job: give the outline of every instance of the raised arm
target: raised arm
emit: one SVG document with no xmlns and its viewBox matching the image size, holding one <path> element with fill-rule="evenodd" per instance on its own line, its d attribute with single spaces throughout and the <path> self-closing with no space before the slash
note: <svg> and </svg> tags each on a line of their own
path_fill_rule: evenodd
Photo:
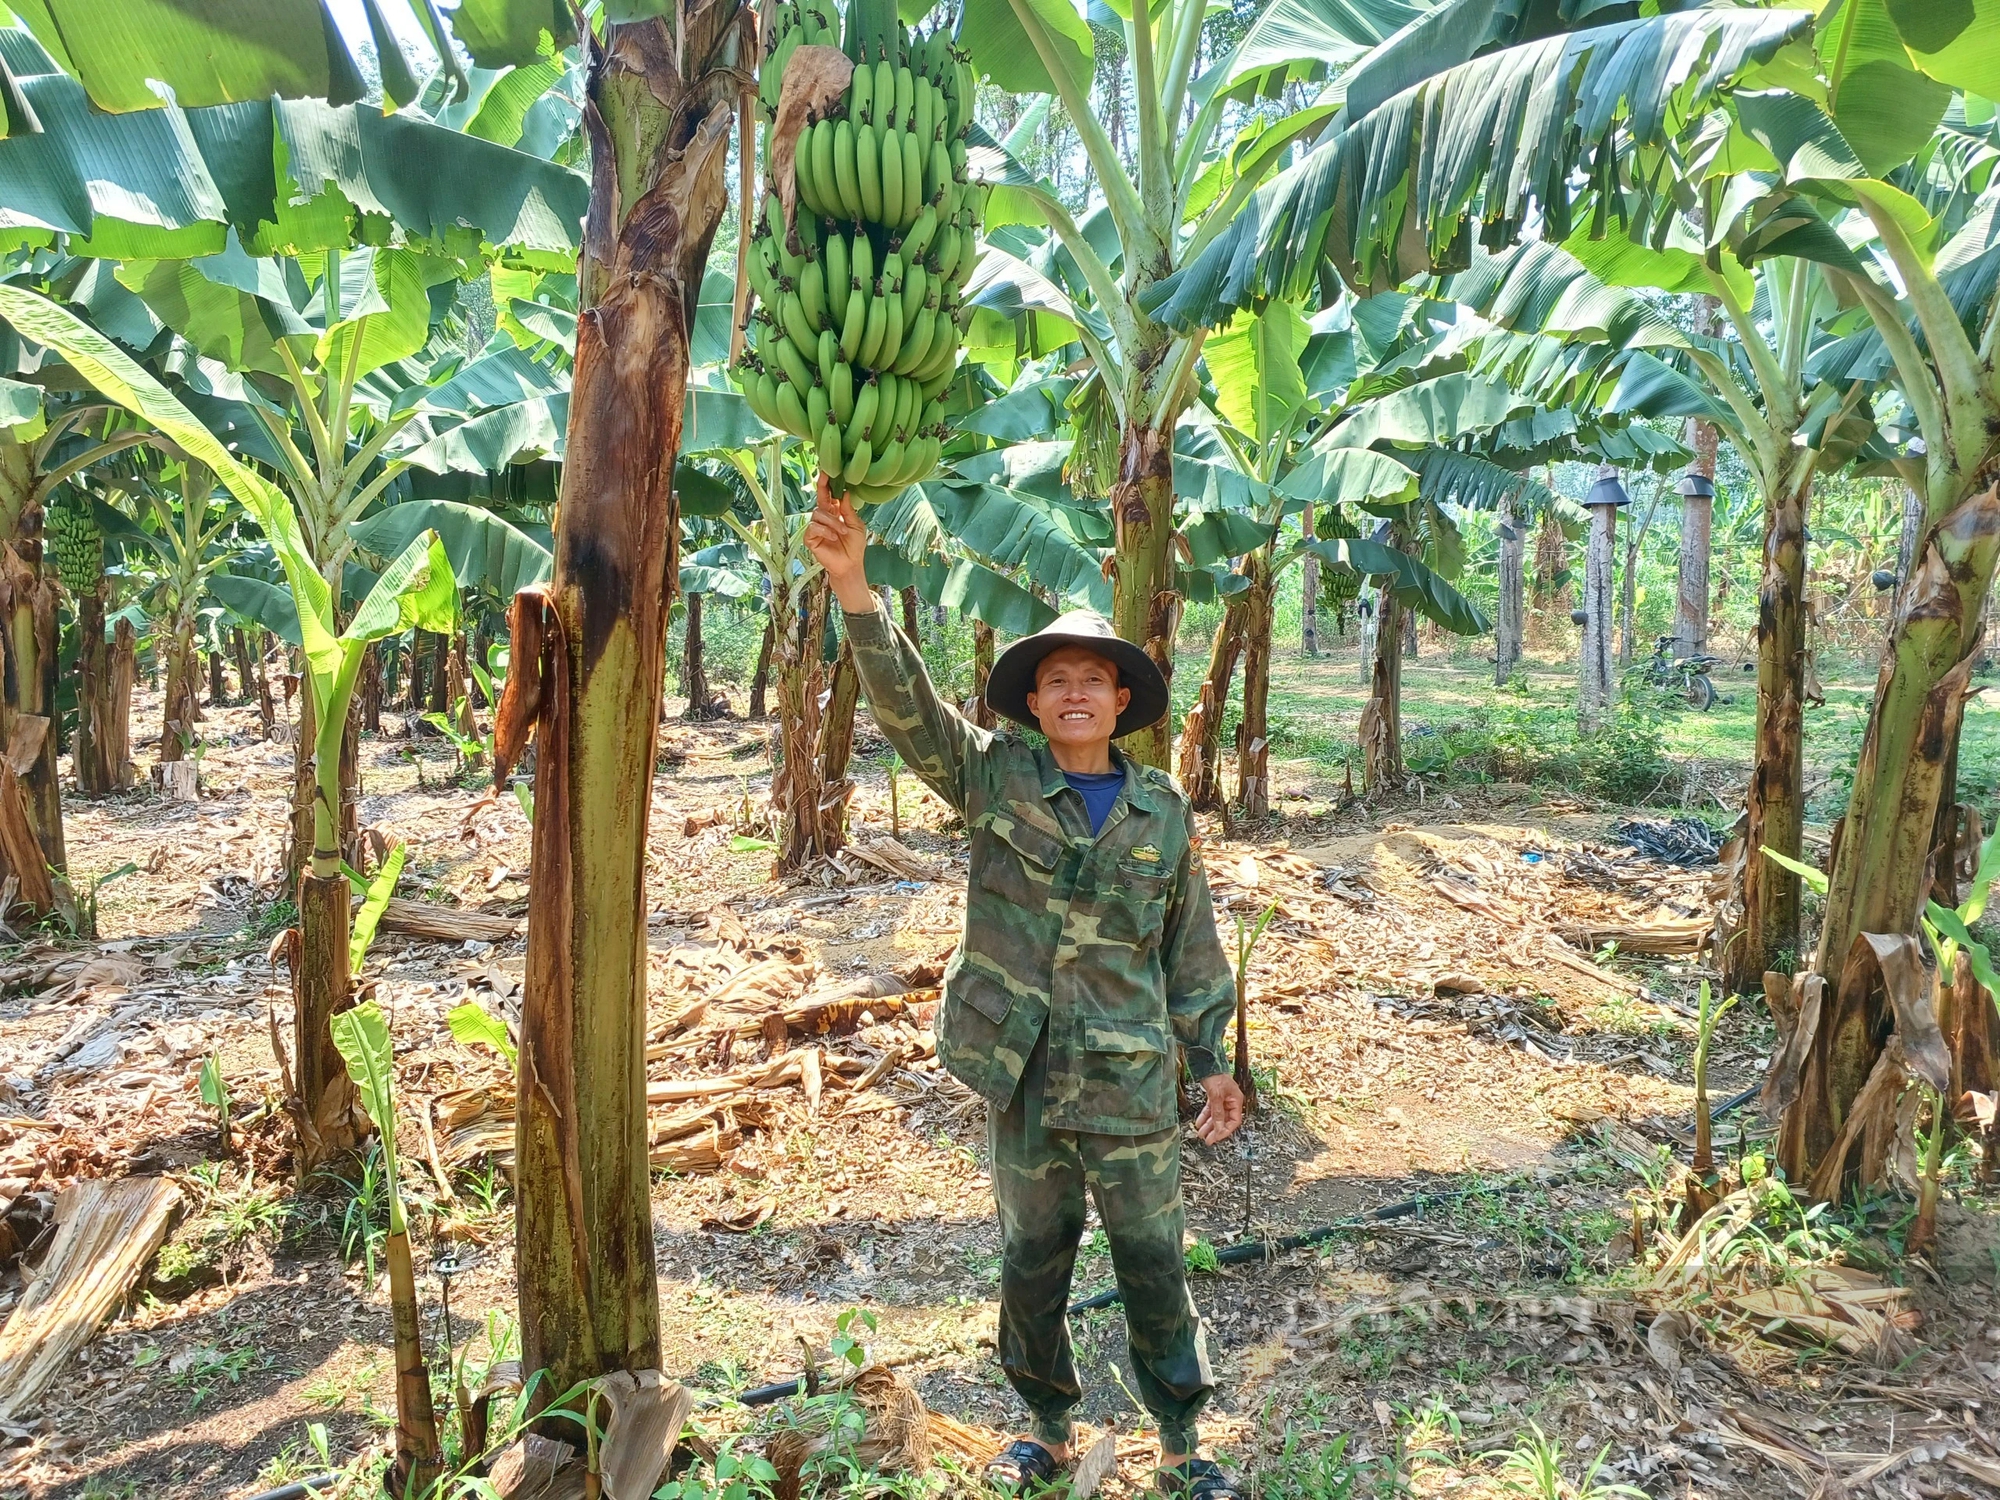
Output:
<svg viewBox="0 0 2000 1500">
<path fill-rule="evenodd" d="M 831 496 L 821 475 L 817 507 L 805 537 L 843 611 L 858 676 L 877 724 L 910 768 L 963 817 L 966 812 L 967 775 L 971 761 L 991 743 L 992 734 L 973 725 L 937 695 L 917 648 L 889 621 L 867 583 L 864 568 L 866 532 L 848 500 Z"/>
</svg>

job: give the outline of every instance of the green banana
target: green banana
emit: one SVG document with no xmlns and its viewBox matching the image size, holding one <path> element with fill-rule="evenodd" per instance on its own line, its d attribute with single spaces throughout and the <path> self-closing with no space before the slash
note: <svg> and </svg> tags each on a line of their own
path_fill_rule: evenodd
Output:
<svg viewBox="0 0 2000 1500">
<path fill-rule="evenodd" d="M 936 123 L 934 92 L 928 80 L 918 75 L 914 82 L 914 106 L 912 127 L 921 142 L 927 143 L 931 141 Z"/>
<path fill-rule="evenodd" d="M 856 173 L 856 148 L 854 123 L 848 119 L 842 119 L 836 124 L 833 148 L 833 161 L 836 191 L 845 216 L 851 220 L 858 220 L 862 214 L 862 203 Z"/>
<path fill-rule="evenodd" d="M 838 339 L 831 327 L 820 332 L 816 346 L 817 364 L 822 383 L 830 385 L 833 371 L 839 361 L 840 355 Z"/>
<path fill-rule="evenodd" d="M 824 297 L 831 318 L 837 319 L 844 313 L 850 282 L 850 269 L 848 241 L 844 234 L 836 233 L 827 236 L 822 252 Z"/>
<path fill-rule="evenodd" d="M 874 421 L 867 435 L 878 449 L 885 446 L 896 434 L 898 413 L 905 399 L 903 394 L 904 380 L 885 371 L 880 377 L 883 387 L 883 395 Z"/>
<path fill-rule="evenodd" d="M 849 484 L 860 484 L 868 474 L 872 459 L 871 445 L 867 439 L 863 437 L 854 447 L 841 472 Z"/>
<path fill-rule="evenodd" d="M 875 123 L 879 132 L 884 129 L 893 110 L 895 91 L 895 67 L 885 52 L 874 65 L 873 94 L 875 105 Z"/>
<path fill-rule="evenodd" d="M 840 337 L 840 346 L 844 358 L 851 362 L 856 359 L 863 340 L 869 303 L 868 295 L 856 281 L 850 285 Z"/>
<path fill-rule="evenodd" d="M 799 438 L 809 438 L 811 431 L 807 423 L 807 415 L 797 387 L 788 380 L 777 384 L 776 389 L 775 407 L 778 417 L 777 426 Z"/>
<path fill-rule="evenodd" d="M 908 67 L 900 67 L 896 73 L 896 107 L 892 119 L 899 129 L 908 129 L 912 123 L 914 107 L 914 76 Z"/>
<path fill-rule="evenodd" d="M 915 314 L 900 357 L 892 367 L 898 375 L 908 375 L 928 360 L 934 339 L 935 327 L 935 314 L 929 306 L 922 306 Z"/>
<path fill-rule="evenodd" d="M 841 212 L 841 205 L 835 176 L 834 147 L 837 127 L 831 119 L 822 119 L 811 128 L 811 171 L 815 192 L 823 206 L 820 212 L 823 217 L 835 217 Z"/>
<path fill-rule="evenodd" d="M 880 154 L 880 171 L 882 182 L 882 214 L 879 222 L 894 228 L 900 225 L 905 190 L 904 159 L 900 147 L 900 132 L 890 128 L 883 135 Z"/>
<path fill-rule="evenodd" d="M 817 384 L 806 393 L 807 426 L 810 431 L 821 431 L 826 424 L 830 407 L 826 390 Z"/>
<path fill-rule="evenodd" d="M 892 248 L 882 261 L 879 278 L 886 290 L 892 293 L 899 293 L 904 285 L 904 262 L 899 251 Z"/>
<path fill-rule="evenodd" d="M 950 152 L 941 139 L 930 142 L 925 153 L 927 164 L 927 196 L 935 199 L 954 178 Z"/>
<path fill-rule="evenodd" d="M 880 221 L 882 206 L 879 144 L 880 139 L 877 129 L 870 123 L 860 123 L 856 132 L 856 178 L 863 219 Z M 857 77 L 868 70 L 857 70 Z"/>
<path fill-rule="evenodd" d="M 942 372 L 925 379 L 919 387 L 927 399 L 934 398 L 948 386 L 954 372 L 954 367 L 948 367 Z"/>
<path fill-rule="evenodd" d="M 842 433 L 840 427 L 829 418 L 819 435 L 818 444 L 818 460 L 820 469 L 831 475 L 839 476 L 842 472 Z"/>
<path fill-rule="evenodd" d="M 847 430 L 859 433 L 868 431 L 879 408 L 881 389 L 878 380 L 872 376 L 866 379 L 855 396 L 852 413 L 846 424 Z"/>
<path fill-rule="evenodd" d="M 788 381 L 802 393 L 813 385 L 810 368 L 798 347 L 793 344 L 789 338 L 781 338 L 775 342 L 773 354 L 776 366 L 783 371 Z"/>
<path fill-rule="evenodd" d="M 892 367 L 901 349 L 903 330 L 902 305 L 899 296 L 890 295 L 884 298 L 886 305 L 885 329 L 882 341 L 878 349 L 875 367 L 879 369 L 888 369 Z"/>
<path fill-rule="evenodd" d="M 924 158 L 914 133 L 904 130 L 900 138 L 903 161 L 904 191 L 903 212 L 896 222 L 897 229 L 906 229 L 914 220 L 925 199 L 923 190 L 924 172 Z"/>
<path fill-rule="evenodd" d="M 959 251 L 959 231 L 956 225 L 947 223 L 938 230 L 934 253 L 930 262 L 931 273 L 942 281 L 949 278 Z"/>
<path fill-rule="evenodd" d="M 850 116 L 858 125 L 874 125 L 874 73 L 872 68 L 863 65 L 855 68 L 850 84 L 848 96 L 848 107 Z"/>
<path fill-rule="evenodd" d="M 863 482 L 872 486 L 887 485 L 903 465 L 905 457 L 904 444 L 893 440 L 872 460 Z"/>
<path fill-rule="evenodd" d="M 783 425 L 779 411 L 778 398 L 779 383 L 769 370 L 764 370 L 750 383 L 756 394 L 750 403 L 766 425 L 782 429 Z"/>
<path fill-rule="evenodd" d="M 935 237 L 939 226 L 937 210 L 932 204 L 926 203 L 903 238 L 902 253 L 913 267 L 921 263 L 925 254 Z"/>
<path fill-rule="evenodd" d="M 802 301 L 797 291 L 793 290 L 781 296 L 776 309 L 786 336 L 801 354 L 816 347 L 816 334 L 806 319 Z M 800 381 L 802 386 L 810 381 Z"/>
<path fill-rule="evenodd" d="M 772 223 L 773 231 L 772 242 L 781 270 L 786 277 L 795 280 L 802 271 L 805 262 L 803 254 L 793 252 L 790 247 L 782 206 L 776 194 L 769 194 L 767 198 L 768 208 L 767 217 Z"/>
<path fill-rule="evenodd" d="M 916 416 L 921 409 L 923 399 L 915 382 L 899 376 L 898 383 L 898 407 L 891 434 L 900 437 L 911 435 Z"/>
<path fill-rule="evenodd" d="M 823 330 L 827 324 L 824 270 L 821 260 L 814 259 L 807 263 L 799 280 L 797 290 L 807 324 L 815 331 Z"/>
<path fill-rule="evenodd" d="M 850 274 L 853 282 L 863 287 L 871 286 L 876 277 L 873 244 L 865 229 L 857 229 L 851 248 L 850 257 Z"/>
<path fill-rule="evenodd" d="M 878 281 L 870 298 L 865 328 L 855 359 L 856 363 L 868 369 L 878 369 L 877 357 L 883 348 L 890 299 L 884 295 Z"/>
<path fill-rule="evenodd" d="M 855 404 L 853 372 L 852 365 L 844 360 L 835 364 L 828 386 L 828 396 L 830 408 L 836 419 L 844 426 L 851 420 Z"/>
<path fill-rule="evenodd" d="M 819 217 L 808 215 L 795 217 L 794 232 L 803 254 L 809 258 L 815 257 L 821 246 L 822 234 L 821 222 Z"/>
<path fill-rule="evenodd" d="M 902 297 L 905 327 L 912 326 L 918 309 L 923 305 L 928 281 L 927 273 L 921 261 L 912 259 L 903 281 Z"/>
<path fill-rule="evenodd" d="M 967 166 L 969 154 L 966 142 L 962 137 L 951 140 L 948 150 L 948 158 L 950 165 L 950 174 L 955 180 L 964 181 L 967 175 Z"/>
</svg>

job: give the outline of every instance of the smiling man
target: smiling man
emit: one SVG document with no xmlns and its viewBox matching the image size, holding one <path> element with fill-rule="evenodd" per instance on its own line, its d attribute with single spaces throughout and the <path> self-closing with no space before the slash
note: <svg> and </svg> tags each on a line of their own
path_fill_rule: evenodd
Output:
<svg viewBox="0 0 2000 1500">
<path fill-rule="evenodd" d="M 1233 1500 L 1239 1492 L 1214 1462 L 1196 1457 L 1196 1417 L 1214 1386 L 1184 1268 L 1177 1045 L 1207 1097 L 1194 1133 L 1215 1144 L 1240 1127 L 1244 1103 L 1223 1059 L 1223 1034 L 1235 1002 L 1187 802 L 1169 777 L 1126 758 L 1111 743 L 1167 713 L 1168 689 L 1156 665 L 1093 611 L 1075 611 L 1008 647 L 992 668 L 985 697 L 995 711 L 1046 736 L 1046 748 L 977 728 L 937 697 L 917 649 L 886 619 L 864 577 L 865 530 L 847 503 L 822 493 L 806 538 L 842 607 L 860 680 L 877 723 L 911 768 L 962 816 L 972 840 L 965 932 L 946 973 L 938 1031 L 940 1055 L 953 1074 L 987 1099 L 992 1177 L 1003 1237 L 998 1348 L 1004 1371 L 1031 1413 L 1032 1427 L 988 1466 L 990 1481 L 1023 1490 L 1052 1481 L 1072 1459 L 1072 1411 L 1082 1397 L 1065 1316 L 1089 1194 L 1104 1228 L 1125 1312 L 1136 1390 L 1160 1428 L 1160 1491 L 1201 1500 Z"/>
</svg>

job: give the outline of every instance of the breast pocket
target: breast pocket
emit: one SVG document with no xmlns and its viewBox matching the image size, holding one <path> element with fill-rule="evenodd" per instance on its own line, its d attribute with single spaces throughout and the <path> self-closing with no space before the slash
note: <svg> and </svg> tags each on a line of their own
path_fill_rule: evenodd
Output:
<svg viewBox="0 0 2000 1500">
<path fill-rule="evenodd" d="M 1161 941 L 1172 876 L 1155 864 L 1126 860 L 1113 867 L 1109 880 L 1102 891 L 1099 930 L 1107 939 L 1147 948 Z"/>
<path fill-rule="evenodd" d="M 998 820 L 980 829 L 975 835 L 973 851 L 974 875 L 977 886 L 1010 904 L 1038 916 L 1044 913 L 1063 845 L 1052 836 L 1028 824 L 1009 820 Z"/>
</svg>

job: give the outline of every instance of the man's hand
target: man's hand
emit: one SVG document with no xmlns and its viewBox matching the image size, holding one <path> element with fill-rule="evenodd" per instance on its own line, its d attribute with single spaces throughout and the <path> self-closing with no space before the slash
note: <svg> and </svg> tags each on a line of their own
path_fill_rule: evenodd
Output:
<svg viewBox="0 0 2000 1500">
<path fill-rule="evenodd" d="M 1215 1145 L 1227 1139 L 1241 1127 L 1244 1114 L 1244 1097 L 1231 1075 L 1220 1073 L 1200 1080 L 1207 1099 L 1193 1126 L 1196 1137 L 1210 1145 Z"/>
<path fill-rule="evenodd" d="M 866 581 L 864 567 L 867 532 L 846 497 L 832 497 L 825 474 L 819 476 L 815 513 L 805 532 L 805 542 L 826 573 L 830 587 L 846 614 L 871 613 L 876 607 L 876 600 Z"/>
</svg>

